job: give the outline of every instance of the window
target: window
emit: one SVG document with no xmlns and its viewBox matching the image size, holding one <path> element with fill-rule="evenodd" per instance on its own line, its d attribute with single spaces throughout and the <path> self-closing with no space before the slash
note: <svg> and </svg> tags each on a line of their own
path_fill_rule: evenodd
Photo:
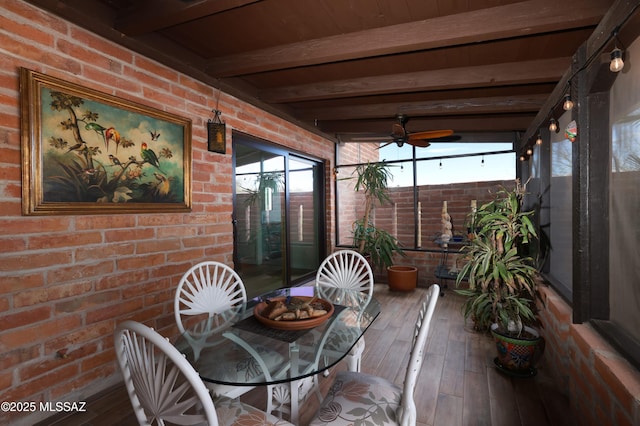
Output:
<svg viewBox="0 0 640 426">
<path fill-rule="evenodd" d="M 484 142 L 466 141 L 460 142 L 432 143 L 428 148 L 415 148 L 407 143 L 400 147 L 396 143 L 378 145 L 374 143 L 347 143 L 337 145 L 336 149 L 338 178 L 337 183 L 337 244 L 344 246 L 352 245 L 351 227 L 354 221 L 361 216 L 362 202 L 362 195 L 354 192 L 352 176 L 356 165 L 371 162 L 386 161 L 390 166 L 392 180 L 388 183 L 393 203 L 374 209 L 373 220 L 376 225 L 396 236 L 405 249 L 415 249 L 423 246 L 422 240 L 429 236 L 434 227 L 439 228 L 427 215 L 427 211 L 440 211 L 442 205 L 428 206 L 429 200 L 422 197 L 428 187 L 445 184 L 515 179 L 515 155 L 512 142 Z M 495 139 L 501 141 L 506 140 L 503 136 Z"/>
</svg>

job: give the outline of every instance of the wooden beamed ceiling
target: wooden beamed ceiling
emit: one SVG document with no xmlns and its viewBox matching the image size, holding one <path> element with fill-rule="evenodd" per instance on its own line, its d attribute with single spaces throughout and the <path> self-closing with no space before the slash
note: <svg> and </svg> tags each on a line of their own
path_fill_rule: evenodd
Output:
<svg viewBox="0 0 640 426">
<path fill-rule="evenodd" d="M 571 57 L 590 36 L 614 2 L 610 0 L 479 0 L 460 2 L 445 0 L 137 0 L 29 0 L 33 4 L 49 10 L 79 25 L 302 126 L 341 141 L 366 134 L 388 135 L 398 113 L 409 115 L 408 130 L 417 131 L 451 128 L 456 132 L 525 132 L 571 65 Z"/>
</svg>

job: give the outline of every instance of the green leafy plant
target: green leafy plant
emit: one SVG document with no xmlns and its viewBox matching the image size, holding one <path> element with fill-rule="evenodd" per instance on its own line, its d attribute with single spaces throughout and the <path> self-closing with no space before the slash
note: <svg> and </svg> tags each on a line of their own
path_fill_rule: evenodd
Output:
<svg viewBox="0 0 640 426">
<path fill-rule="evenodd" d="M 377 227 L 371 222 L 371 213 L 376 204 L 383 205 L 391 201 L 388 190 L 388 184 L 392 177 L 387 162 L 382 162 L 361 164 L 353 171 L 357 178 L 354 187 L 355 191 L 364 191 L 365 202 L 363 217 L 353 222 L 353 231 L 354 245 L 360 253 L 367 257 L 373 267 L 378 269 L 393 265 L 393 254 L 404 254 L 397 239 L 385 230 Z"/>
<path fill-rule="evenodd" d="M 525 187 L 517 181 L 513 190 L 502 188 L 497 194 L 494 200 L 479 207 L 475 213 L 472 239 L 464 248 L 466 262 L 458 274 L 456 283 L 458 287 L 464 279 L 468 279 L 468 289 L 455 290 L 460 294 L 467 297 L 462 309 L 465 319 L 472 318 L 478 329 L 488 329 L 491 323 L 497 323 L 503 333 L 519 335 L 525 325 L 532 325 L 535 321 L 534 303 L 536 292 L 536 269 L 534 259 L 530 254 L 530 243 L 538 241 L 538 233 L 531 219 L 533 211 L 522 211 L 522 203 Z"/>
</svg>

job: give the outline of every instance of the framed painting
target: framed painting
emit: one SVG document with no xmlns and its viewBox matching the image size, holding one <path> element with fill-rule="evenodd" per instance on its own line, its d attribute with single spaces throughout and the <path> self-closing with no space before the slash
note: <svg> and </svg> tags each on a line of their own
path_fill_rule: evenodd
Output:
<svg viewBox="0 0 640 426">
<path fill-rule="evenodd" d="M 191 211 L 191 120 L 23 68 L 20 75 L 23 200 L 23 215 L 142 213 Z"/>
</svg>

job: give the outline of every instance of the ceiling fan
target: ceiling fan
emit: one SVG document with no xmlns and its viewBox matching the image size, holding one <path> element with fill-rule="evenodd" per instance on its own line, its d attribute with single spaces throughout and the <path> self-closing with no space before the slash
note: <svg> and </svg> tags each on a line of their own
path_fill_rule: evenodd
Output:
<svg viewBox="0 0 640 426">
<path fill-rule="evenodd" d="M 446 137 L 454 134 L 453 130 L 436 130 L 417 132 L 408 132 L 406 129 L 406 124 L 409 120 L 408 116 L 404 114 L 399 114 L 396 116 L 398 123 L 393 123 L 391 135 L 393 140 L 381 146 L 385 146 L 395 142 L 400 148 L 406 143 L 418 147 L 427 148 L 430 144 L 429 140 Z"/>
</svg>

